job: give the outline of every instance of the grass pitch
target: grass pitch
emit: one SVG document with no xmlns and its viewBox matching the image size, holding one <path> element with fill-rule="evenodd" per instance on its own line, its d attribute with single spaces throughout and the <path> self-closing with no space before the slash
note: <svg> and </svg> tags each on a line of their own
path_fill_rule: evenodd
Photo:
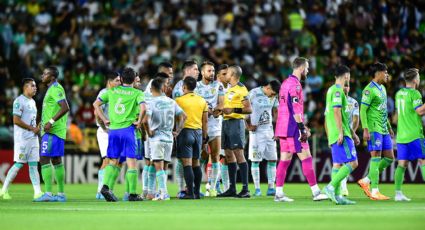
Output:
<svg viewBox="0 0 425 230">
<path fill-rule="evenodd" d="M 146 201 L 133 203 L 125 202 L 110 203 L 95 200 L 96 185 L 92 184 L 76 185 L 66 185 L 65 189 L 68 199 L 67 203 L 32 203 L 32 185 L 13 184 L 9 192 L 14 199 L 8 200 L 0 199 L 0 223 L 1 229 L 9 230 L 14 229 L 53 229 L 57 230 L 76 229 L 157 229 L 163 230 L 184 229 L 300 229 L 374 229 L 420 229 L 424 226 L 425 208 L 425 191 L 423 185 L 404 185 L 404 193 L 413 200 L 405 203 L 397 203 L 392 200 L 388 201 L 372 201 L 366 198 L 358 187 L 354 184 L 349 184 L 350 198 L 358 202 L 355 206 L 339 206 L 327 201 L 313 202 L 310 196 L 311 192 L 307 184 L 286 184 L 285 191 L 288 196 L 296 200 L 292 203 L 280 203 L 274 202 L 272 197 L 255 197 L 250 199 L 222 198 L 206 198 L 202 200 L 185 201 L 174 199 L 170 201 L 160 202 Z M 392 184 L 380 185 L 380 189 L 383 194 L 393 197 L 394 193 Z M 123 185 L 116 185 L 116 194 L 120 197 L 123 193 Z M 177 191 L 174 184 L 169 185 L 170 194 L 175 195 Z M 263 193 L 266 193 L 266 185 L 263 185 Z M 255 191 L 251 184 L 251 191 Z"/>
</svg>

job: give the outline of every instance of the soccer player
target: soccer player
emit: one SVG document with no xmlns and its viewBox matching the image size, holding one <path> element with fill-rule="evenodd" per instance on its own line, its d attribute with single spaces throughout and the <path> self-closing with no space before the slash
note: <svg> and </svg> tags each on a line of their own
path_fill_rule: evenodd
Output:
<svg viewBox="0 0 425 230">
<path fill-rule="evenodd" d="M 294 72 L 282 83 L 279 94 L 279 103 L 277 121 L 276 125 L 275 136 L 279 138 L 280 144 L 281 157 L 277 168 L 275 201 L 279 201 L 290 202 L 294 200 L 284 195 L 283 188 L 287 170 L 291 162 L 293 154 L 297 154 L 302 164 L 303 173 L 307 180 L 312 192 L 313 200 L 318 200 L 327 199 L 321 192 L 317 184 L 315 173 L 313 167 L 313 160 L 309 148 L 308 140 L 309 134 L 309 130 L 304 124 L 304 103 L 302 87 L 300 81 L 306 79 L 309 67 L 308 59 L 302 57 L 298 57 L 294 59 L 292 66 Z"/>
<path fill-rule="evenodd" d="M 422 177 L 425 181 L 425 142 L 423 133 L 422 116 L 425 115 L 425 106 L 422 101 L 422 95 L 417 89 L 420 83 L 420 78 L 418 69 L 414 68 L 410 68 L 405 71 L 404 76 L 406 87 L 399 90 L 395 96 L 398 119 L 397 128 L 397 136 L 396 140 L 398 153 L 397 152 L 398 164 L 395 173 L 395 201 L 409 201 L 411 200 L 404 195 L 401 188 L 403 183 L 405 172 L 409 162 L 410 161 L 418 160 L 418 162 L 421 166 Z"/>
<path fill-rule="evenodd" d="M 145 155 L 144 153 L 145 161 L 145 165 L 142 172 L 143 188 L 142 197 L 150 200 L 155 198 L 156 176 L 155 166 L 151 160 L 151 153 L 150 142 L 149 144 L 150 139 L 148 138 L 144 141 L 144 145 Z M 165 86 L 161 90 L 161 95 L 165 89 L 169 88 L 169 82 L 170 76 L 163 72 L 159 72 L 155 75 L 154 79 L 158 78 L 162 78 L 164 81 L 163 85 Z M 145 97 L 146 105 L 149 106 L 149 102 L 153 96 L 152 97 L 151 86 L 153 79 L 152 79 L 147 86 L 145 90 Z M 168 168 L 168 162 L 164 162 L 164 166 L 165 172 L 164 177 L 168 178 L 166 169 Z M 163 71 L 166 67 L 160 67 L 157 69 Z"/>
<path fill-rule="evenodd" d="M 347 98 L 342 87 L 350 80 L 350 70 L 347 66 L 341 65 L 336 68 L 335 73 L 335 84 L 328 89 L 326 96 L 325 127 L 327 132 L 329 147 L 331 145 L 333 165 L 331 182 L 323 189 L 324 193 L 334 202 L 341 205 L 348 205 L 355 204 L 355 202 L 348 199 L 341 195 L 340 190 L 340 185 L 341 181 L 348 177 L 358 165 L 356 151 L 354 144 L 358 145 L 360 142 L 358 137 L 350 127 L 349 120 L 350 113 Z"/>
<path fill-rule="evenodd" d="M 248 89 L 239 81 L 242 74 L 242 69 L 238 66 L 230 66 L 227 71 L 227 75 L 229 75 L 231 88 L 227 90 L 224 100 L 223 117 L 224 118 L 222 130 L 222 147 L 225 151 L 226 159 L 229 172 L 229 180 L 230 182 L 229 189 L 223 193 L 218 195 L 220 197 L 229 197 L 250 198 L 250 193 L 248 187 L 248 165 L 244 156 L 245 136 L 245 124 L 244 119 L 246 114 L 250 114 L 252 111 L 251 105 L 248 96 Z M 237 164 L 238 162 L 242 184 L 242 190 L 238 195 L 236 192 L 236 182 Z"/>
<path fill-rule="evenodd" d="M 273 119 L 275 113 L 278 106 L 278 101 L 277 96 L 281 85 L 279 81 L 275 80 L 270 82 L 265 86 L 259 87 L 252 89 L 249 93 L 249 100 L 251 103 L 253 113 L 246 117 L 247 127 L 249 131 L 249 158 L 251 161 L 251 172 L 255 187 L 255 196 L 260 196 L 262 195 L 260 187 L 260 170 L 259 165 L 264 158 L 267 162 L 267 173 L 268 185 L 267 196 L 274 196 L 275 194 L 276 163 L 277 159 L 276 142 L 274 138 Z"/>
<path fill-rule="evenodd" d="M 223 86 L 223 90 L 224 94 L 225 94 L 230 86 L 229 82 L 231 77 L 227 75 L 227 71 L 229 66 L 226 64 L 222 64 L 218 66 L 217 77 L 217 81 Z M 223 148 L 221 148 L 220 153 L 220 158 L 222 158 L 221 173 L 220 173 L 222 184 L 223 182 L 223 191 L 225 191 L 229 189 L 229 179 L 228 168 L 225 156 L 225 153 Z M 220 126 L 222 126 L 223 118 L 223 116 L 219 116 Z M 217 191 L 221 188 L 216 186 L 218 188 Z"/>
<path fill-rule="evenodd" d="M 368 149 L 371 155 L 371 159 L 369 167 L 369 175 L 357 182 L 367 196 L 373 200 L 388 200 L 390 198 L 380 193 L 378 187 L 380 173 L 386 168 L 391 165 L 394 159 L 394 155 L 392 147 L 392 138 L 394 134 L 392 130 L 391 125 L 388 119 L 387 106 L 387 96 L 385 86 L 382 84 L 387 83 L 388 79 L 387 66 L 384 64 L 379 62 L 371 66 L 371 73 L 374 79 L 363 89 L 360 111 L 360 118 L 363 129 L 363 139 L 368 141 Z"/>
<path fill-rule="evenodd" d="M 184 95 L 176 99 L 177 104 L 183 109 L 187 117 L 183 129 L 177 137 L 177 156 L 183 165 L 184 174 L 184 178 L 186 182 L 187 192 L 178 198 L 183 199 L 200 199 L 200 188 L 202 177 L 202 173 L 199 160 L 202 147 L 207 143 L 208 125 L 208 120 L 207 116 L 208 112 L 208 106 L 205 100 L 201 96 L 197 95 L 193 92 L 196 87 L 196 80 L 192 77 L 186 77 L 183 81 L 183 89 Z"/>
<path fill-rule="evenodd" d="M 104 168 L 108 165 L 108 161 L 106 157 L 108 145 L 108 136 L 109 128 L 102 121 L 95 112 L 97 126 L 98 126 L 97 134 L 97 138 L 100 152 L 102 159 L 102 164 L 98 172 L 98 187 L 96 197 L 96 199 L 104 199 L 100 192 L 103 185 Z M 102 95 L 108 90 L 121 84 L 120 75 L 115 72 L 111 71 L 106 73 L 105 77 L 107 82 L 106 84 L 106 88 L 102 89 L 99 93 L 97 97 L 98 99 Z M 101 106 L 101 108 L 106 117 L 108 118 L 108 103 L 106 103 Z"/>
<path fill-rule="evenodd" d="M 109 143 L 107 151 L 107 157 L 110 164 L 105 167 L 104 184 L 100 192 L 104 196 L 106 201 L 119 201 L 110 189 L 110 186 L 114 184 L 117 176 L 114 172 L 114 168 L 118 167 L 121 157 L 126 158 L 128 168 L 126 175 L 129 185 L 129 201 L 139 201 L 144 200 L 136 194 L 136 190 L 138 174 L 137 167 L 137 157 L 136 130 L 141 127 L 142 118 L 145 113 L 144 94 L 139 89 L 132 88 L 137 74 L 132 68 L 125 68 L 122 73 L 121 78 L 123 85 L 115 87 L 107 91 L 96 100 L 94 104 L 95 111 L 102 120 L 104 124 L 109 125 Z M 105 116 L 100 106 L 105 103 L 109 103 L 110 110 L 108 111 L 109 115 L 109 121 Z"/>
<path fill-rule="evenodd" d="M 192 60 L 189 60 L 184 62 L 182 68 L 183 75 L 182 80 L 176 83 L 172 92 L 172 99 L 176 99 L 184 94 L 183 89 L 183 82 L 187 77 L 191 77 L 197 80 L 199 73 L 197 62 Z M 178 185 L 179 189 L 179 191 L 177 195 L 177 197 L 183 197 L 185 193 L 186 188 L 185 185 L 184 174 L 183 165 L 181 161 L 177 160 L 176 166 L 175 171 L 176 169 L 176 181 Z"/>
<path fill-rule="evenodd" d="M 344 87 L 344 92 L 346 96 L 348 105 L 348 111 L 350 111 L 349 116 L 349 122 L 350 126 L 354 133 L 356 132 L 359 125 L 359 106 L 357 101 L 353 98 L 349 96 L 350 88 L 350 82 L 346 80 Z M 341 195 L 346 196 L 349 194 L 347 186 L 347 179 L 349 178 L 345 178 L 345 179 L 341 181 Z"/>
<path fill-rule="evenodd" d="M 13 107 L 14 139 L 14 165 L 9 170 L 2 188 L 0 192 L 0 196 L 7 200 L 12 198 L 11 197 L 8 192 L 8 188 L 15 178 L 20 169 L 23 167 L 23 164 L 28 163 L 30 177 L 34 191 L 34 200 L 42 196 L 42 193 L 40 187 L 40 179 L 37 166 L 38 166 L 39 156 L 39 142 L 37 134 L 39 133 L 40 129 L 36 124 L 37 112 L 36 104 L 33 98 L 37 91 L 36 82 L 31 78 L 25 78 L 23 81 L 23 94 L 22 94 L 14 100 Z"/>
<path fill-rule="evenodd" d="M 164 162 L 171 162 L 171 156 L 173 144 L 173 135 L 176 136 L 179 134 L 183 127 L 185 115 L 182 109 L 178 106 L 176 102 L 162 93 L 166 86 L 165 83 L 166 79 L 158 77 L 152 81 L 151 88 L 152 97 L 147 106 L 147 111 L 143 121 L 145 130 L 149 137 L 149 141 L 151 156 L 151 160 L 155 166 L 156 174 L 156 179 L 158 182 L 159 192 L 152 200 L 170 200 L 166 185 L 167 181 L 166 174 L 164 166 Z M 173 133 L 175 118 L 177 121 L 176 131 Z"/>
<path fill-rule="evenodd" d="M 195 93 L 203 97 L 207 101 L 208 105 L 208 144 L 210 148 L 210 154 L 212 163 L 211 182 L 212 187 L 210 188 L 209 195 L 213 197 L 217 196 L 216 186 L 219 177 L 220 171 L 220 160 L 221 136 L 221 123 L 219 117 L 221 113 L 223 108 L 224 92 L 223 86 L 218 82 L 214 81 L 215 71 L 214 64 L 210 62 L 204 62 L 201 66 L 201 70 L 202 80 L 197 82 Z M 202 161 L 201 164 L 201 169 L 205 169 L 202 166 Z M 203 149 L 203 152 L 206 152 L 206 149 Z"/>
<path fill-rule="evenodd" d="M 66 202 L 66 197 L 64 192 L 65 174 L 65 170 L 61 159 L 64 155 L 64 146 L 66 137 L 69 106 L 67 102 L 65 92 L 62 86 L 57 81 L 59 74 L 57 67 L 51 66 L 44 69 L 41 77 L 42 82 L 48 86 L 48 89 L 44 98 L 42 107 L 41 136 L 42 134 L 40 159 L 42 176 L 45 184 L 45 194 L 34 201 L 53 201 Z M 52 196 L 52 164 L 53 164 L 55 175 L 55 180 L 57 184 L 57 196 Z"/>
</svg>

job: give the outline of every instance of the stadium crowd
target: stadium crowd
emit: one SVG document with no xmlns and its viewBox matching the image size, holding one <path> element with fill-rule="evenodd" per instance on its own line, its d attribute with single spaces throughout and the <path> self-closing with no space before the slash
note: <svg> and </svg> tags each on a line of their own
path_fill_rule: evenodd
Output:
<svg viewBox="0 0 425 230">
<path fill-rule="evenodd" d="M 223 63 L 240 65 L 244 72 L 241 81 L 250 89 L 272 79 L 282 80 L 292 72 L 291 63 L 296 56 L 309 57 L 311 69 L 309 76 L 305 83 L 307 117 L 314 132 L 323 133 L 324 112 L 324 93 L 334 80 L 330 70 L 339 62 L 351 67 L 351 93 L 354 98 L 360 99 L 362 87 L 372 78 L 367 71 L 370 64 L 379 61 L 388 64 L 391 83 L 387 85 L 389 113 L 394 111 L 394 94 L 401 85 L 401 71 L 407 67 L 415 67 L 424 72 L 423 58 L 425 39 L 425 15 L 424 8 L 406 1 L 377 0 L 359 1 L 332 0 L 312 1 L 192 1 L 188 0 L 144 1 L 114 0 L 101 2 L 90 0 L 70 1 L 58 0 L 52 1 L 0 1 L 0 137 L 11 139 L 12 122 L 11 113 L 13 99 L 19 95 L 21 79 L 29 76 L 39 80 L 43 66 L 54 65 L 60 67 L 60 81 L 64 86 L 70 105 L 70 117 L 82 128 L 95 125 L 91 104 L 102 87 L 104 73 L 111 69 L 118 71 L 126 66 L 134 67 L 143 78 L 144 85 L 156 71 L 156 65 L 163 61 L 170 61 L 175 69 L 175 84 L 181 77 L 180 68 L 184 60 L 193 59 L 200 63 L 206 59 L 218 65 Z M 45 90 L 40 83 L 36 102 L 40 104 Z"/>
</svg>

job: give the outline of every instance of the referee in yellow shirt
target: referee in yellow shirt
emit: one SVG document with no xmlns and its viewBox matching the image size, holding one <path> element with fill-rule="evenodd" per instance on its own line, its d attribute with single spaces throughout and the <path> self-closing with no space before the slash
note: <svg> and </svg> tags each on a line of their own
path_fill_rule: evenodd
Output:
<svg viewBox="0 0 425 230">
<path fill-rule="evenodd" d="M 208 128 L 207 124 L 208 120 L 208 106 L 206 101 L 200 96 L 194 93 L 193 92 L 196 87 L 197 83 L 196 79 L 192 77 L 188 77 L 183 80 L 183 91 L 184 95 L 176 99 L 177 104 L 181 107 L 187 116 L 183 129 L 177 137 L 177 158 L 183 162 L 184 176 L 187 188 L 187 192 L 184 196 L 178 197 L 181 199 L 200 199 L 200 189 L 202 178 L 202 172 L 199 159 L 203 144 L 208 143 L 207 136 Z"/>
<path fill-rule="evenodd" d="M 242 69 L 238 66 L 230 66 L 227 72 L 228 78 L 230 75 L 230 85 L 232 87 L 228 89 L 224 97 L 224 101 L 223 116 L 224 120 L 222 126 L 222 149 L 224 149 L 228 168 L 230 185 L 228 190 L 217 196 L 220 197 L 230 197 L 249 198 L 250 194 L 248 188 L 248 165 L 244 156 L 245 136 L 245 121 L 244 123 L 245 114 L 250 114 L 252 111 L 249 99 L 248 98 L 248 90 L 240 81 L 240 77 L 242 74 Z M 242 190 L 238 195 L 236 192 L 236 179 L 237 165 L 238 163 L 243 186 Z"/>
</svg>

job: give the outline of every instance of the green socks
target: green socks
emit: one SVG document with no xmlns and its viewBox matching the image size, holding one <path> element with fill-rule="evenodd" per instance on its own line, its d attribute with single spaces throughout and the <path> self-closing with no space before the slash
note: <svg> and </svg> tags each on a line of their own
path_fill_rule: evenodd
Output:
<svg viewBox="0 0 425 230">
<path fill-rule="evenodd" d="M 103 184 L 108 186 L 110 190 L 113 190 L 116 180 L 120 172 L 120 167 L 112 165 L 107 165 L 104 170 L 104 173 Z"/>
<path fill-rule="evenodd" d="M 402 167 L 403 166 L 399 166 L 396 168 L 395 175 L 395 180 L 394 178 L 395 186 L 395 190 L 397 191 L 401 191 L 401 186 L 402 186 L 405 174 L 406 168 Z"/>
<path fill-rule="evenodd" d="M 422 177 L 425 182 L 425 165 L 422 165 L 421 168 Z"/>
<path fill-rule="evenodd" d="M 58 193 L 64 193 L 65 174 L 65 172 L 64 165 L 61 163 L 57 165 L 54 165 L 55 171 L 55 177 L 58 188 Z"/>
<path fill-rule="evenodd" d="M 44 164 L 46 165 L 42 165 L 41 169 L 42 177 L 44 182 L 45 188 L 45 192 L 51 193 L 52 191 L 52 169 L 51 164 Z"/>
<path fill-rule="evenodd" d="M 378 188 L 379 180 L 379 167 L 381 162 L 381 158 L 379 157 L 372 157 L 371 160 L 369 168 L 369 172 L 368 177 L 370 179 L 371 183 L 371 188 Z"/>
<path fill-rule="evenodd" d="M 114 168 L 112 176 L 113 176 L 109 182 L 109 186 L 110 190 L 113 190 L 116 183 L 116 181 L 120 173 L 121 169 L 120 167 L 116 166 L 114 166 Z"/>
<path fill-rule="evenodd" d="M 332 179 L 330 183 L 335 189 L 335 194 L 338 195 L 339 195 L 340 191 L 340 182 L 350 174 L 353 170 L 350 164 L 345 164 L 338 170 L 339 169 L 333 169 L 332 172 Z M 335 172 L 333 171 L 335 170 Z M 337 170 L 339 171 L 336 171 Z"/>
<path fill-rule="evenodd" d="M 382 173 L 384 169 L 385 169 L 393 163 L 393 159 L 391 158 L 384 157 L 382 158 L 381 159 L 379 163 L 379 173 Z"/>
<path fill-rule="evenodd" d="M 137 180 L 137 170 L 135 169 L 128 169 L 126 175 L 126 180 L 128 180 L 129 188 L 129 194 L 136 194 Z"/>
</svg>

